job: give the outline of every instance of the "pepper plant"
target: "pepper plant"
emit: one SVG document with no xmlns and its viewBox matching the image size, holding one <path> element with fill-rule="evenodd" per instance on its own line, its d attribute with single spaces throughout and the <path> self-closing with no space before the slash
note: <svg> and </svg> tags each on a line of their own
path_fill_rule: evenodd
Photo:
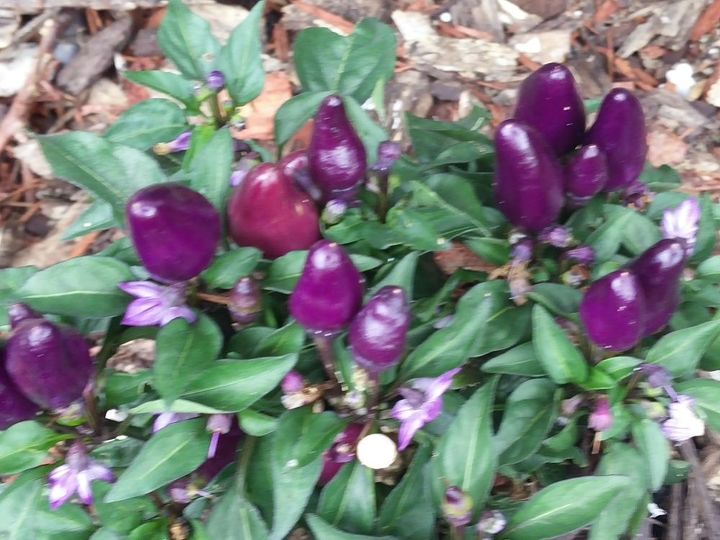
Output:
<svg viewBox="0 0 720 540">
<path fill-rule="evenodd" d="M 396 43 L 392 29 L 373 19 L 363 20 L 347 38 L 317 27 L 298 34 L 293 59 L 302 90 L 277 111 L 273 149 L 242 138 L 245 106 L 259 95 L 264 85 L 260 34 L 263 2 L 258 3 L 225 44 L 216 42 L 207 23 L 173 0 L 159 31 L 159 44 L 179 72 L 125 72 L 127 78 L 168 96 L 140 102 L 104 133 L 72 132 L 38 138 L 56 175 L 88 191 L 95 201 L 66 235 L 70 239 L 95 230 L 117 229 L 125 233 L 102 251 L 44 268 L 10 268 L 0 271 L 3 335 L 0 392 L 0 536 L 19 539 L 297 539 L 302 528 L 317 540 L 461 538 L 539 540 L 586 529 L 593 540 L 630 536 L 663 501 L 668 485 L 686 480 L 704 429 L 720 430 L 720 383 L 701 372 L 720 368 L 720 258 L 712 255 L 718 226 L 712 201 L 683 194 L 676 171 L 645 165 L 645 123 L 638 99 L 625 89 L 608 93 L 591 123 L 570 71 L 558 64 L 545 65 L 522 82 L 513 116 L 489 137 L 488 112 L 478 107 L 457 123 L 404 116 L 409 143 L 403 150 L 374 119 L 390 118 L 383 90 L 393 74 Z M 124 367 L 117 359 L 141 338 L 154 343 L 153 365 Z M 310 119 L 314 119 L 308 148 L 287 153 L 287 141 Z"/>
</svg>

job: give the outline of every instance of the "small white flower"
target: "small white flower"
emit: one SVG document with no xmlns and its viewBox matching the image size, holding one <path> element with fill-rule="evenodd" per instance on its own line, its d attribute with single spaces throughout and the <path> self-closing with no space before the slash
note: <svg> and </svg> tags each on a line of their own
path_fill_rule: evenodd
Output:
<svg viewBox="0 0 720 540">
<path fill-rule="evenodd" d="M 661 225 L 664 239 L 672 238 L 684 240 L 686 248 L 686 254 L 689 258 L 694 252 L 701 215 L 701 209 L 697 199 L 691 198 L 686 200 L 675 208 L 664 211 Z"/>
</svg>

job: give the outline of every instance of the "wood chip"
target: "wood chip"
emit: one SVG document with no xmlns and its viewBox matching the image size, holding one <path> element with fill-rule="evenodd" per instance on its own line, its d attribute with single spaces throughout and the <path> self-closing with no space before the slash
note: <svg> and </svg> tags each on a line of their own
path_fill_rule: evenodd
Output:
<svg viewBox="0 0 720 540">
<path fill-rule="evenodd" d="M 690 37 L 691 41 L 697 41 L 704 35 L 714 30 L 720 22 L 720 0 L 714 0 L 712 4 L 705 9 L 695 23 L 692 29 Z"/>
<path fill-rule="evenodd" d="M 593 17 L 593 23 L 597 25 L 603 23 L 615 14 L 619 9 L 619 7 L 616 0 L 605 0 L 598 8 Z"/>
<path fill-rule="evenodd" d="M 274 136 L 274 118 L 277 111 L 292 95 L 292 89 L 288 75 L 284 72 L 273 72 L 266 76 L 264 89 L 258 98 L 246 106 L 246 128 L 233 134 L 237 139 L 245 139 L 272 140 Z"/>
</svg>

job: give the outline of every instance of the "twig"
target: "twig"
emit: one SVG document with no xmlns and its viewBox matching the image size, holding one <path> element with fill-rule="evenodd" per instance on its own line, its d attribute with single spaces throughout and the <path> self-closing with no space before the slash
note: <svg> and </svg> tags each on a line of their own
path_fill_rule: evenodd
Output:
<svg viewBox="0 0 720 540">
<path fill-rule="evenodd" d="M 667 535 L 668 539 L 679 539 L 682 526 L 681 509 L 681 505 L 683 498 L 683 485 L 679 483 L 672 486 L 670 498 L 671 503 L 668 515 L 667 528 Z"/>
<path fill-rule="evenodd" d="M 31 20 L 16 32 L 11 43 L 11 46 L 17 45 L 26 41 L 35 35 L 35 34 L 47 20 L 54 19 L 59 14 L 60 10 L 59 8 L 53 8 L 45 11 Z"/>
<path fill-rule="evenodd" d="M 24 125 L 27 114 L 38 83 L 42 76 L 45 55 L 49 52 L 55 41 L 59 24 L 54 19 L 48 19 L 43 24 L 43 28 L 42 37 L 38 49 L 38 58 L 35 71 L 31 79 L 18 93 L 15 97 L 10 108 L 5 116 L 0 123 L 0 154 L 1 156 L 5 147 L 16 132 L 17 133 Z"/>
<path fill-rule="evenodd" d="M 702 468 L 698 458 L 696 449 L 692 441 L 685 441 L 678 446 L 684 459 L 690 464 L 692 471 L 692 481 L 694 482 L 695 494 L 702 504 L 700 509 L 703 517 L 703 521 L 709 533 L 709 538 L 720 538 L 720 520 L 717 515 L 713 500 L 708 492 Z"/>
</svg>

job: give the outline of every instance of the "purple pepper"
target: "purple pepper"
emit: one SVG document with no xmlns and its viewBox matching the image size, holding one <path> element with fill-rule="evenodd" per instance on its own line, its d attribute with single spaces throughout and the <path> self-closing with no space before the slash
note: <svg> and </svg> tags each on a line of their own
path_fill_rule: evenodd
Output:
<svg viewBox="0 0 720 540">
<path fill-rule="evenodd" d="M 236 243 L 241 246 L 251 246 L 260 249 L 267 258 L 274 259 L 294 250 L 307 249 L 320 238 L 317 209 L 308 196 L 302 192 L 287 178 L 281 172 L 276 164 L 264 163 L 253 168 L 233 194 L 228 207 L 230 233 Z"/>
<path fill-rule="evenodd" d="M 250 324 L 255 321 L 262 308 L 261 303 L 261 295 L 259 286 L 256 281 L 249 277 L 242 277 L 235 285 L 230 293 L 228 307 L 233 320 L 239 324 L 244 325 Z"/>
<path fill-rule="evenodd" d="M 592 284 L 585 293 L 580 306 L 580 316 L 591 340 L 601 348 L 614 351 L 625 351 L 638 343 L 643 335 L 646 312 L 644 293 L 637 277 L 629 270 L 621 269 L 606 275 Z"/>
<path fill-rule="evenodd" d="M 34 311 L 28 306 L 25 304 L 19 303 L 10 305 L 8 309 L 8 315 L 12 329 L 16 328 L 22 321 L 30 319 L 41 318 L 43 317 Z"/>
<path fill-rule="evenodd" d="M 5 351 L 0 348 L 0 430 L 4 430 L 16 423 L 27 420 L 32 419 L 40 409 L 19 391 L 5 370 Z"/>
<path fill-rule="evenodd" d="M 363 425 L 355 423 L 350 425 L 341 433 L 335 439 L 332 446 L 323 456 L 324 460 L 323 467 L 318 481 L 318 485 L 323 486 L 330 482 L 337 474 L 343 465 L 351 461 L 355 458 L 355 447 L 359 437 L 363 430 Z"/>
<path fill-rule="evenodd" d="M 629 269 L 636 275 L 644 292 L 647 315 L 645 325 L 644 336 L 648 336 L 657 332 L 667 325 L 680 303 L 680 280 L 686 261 L 684 245 L 682 241 L 675 239 L 664 239 L 653 245 L 629 265 Z"/>
<path fill-rule="evenodd" d="M 402 288 L 394 286 L 386 286 L 381 289 L 371 298 L 354 319 L 349 329 L 349 342 L 356 362 L 371 373 L 379 373 L 399 362 L 405 350 L 407 334 L 411 317 L 407 296 Z"/>
<path fill-rule="evenodd" d="M 221 232 L 221 223 L 219 214 L 209 201 L 201 194 L 185 186 L 174 183 L 162 183 L 144 188 L 136 193 L 127 203 L 126 212 L 130 236 L 142 263 L 151 275 L 159 280 L 167 282 L 186 281 L 196 276 L 210 265 L 214 257 Z"/>
<path fill-rule="evenodd" d="M 566 181 L 565 190 L 568 197 L 577 207 L 585 204 L 604 188 L 608 180 L 608 174 L 606 157 L 596 144 L 584 145 L 570 160 L 565 167 Z"/>
<path fill-rule="evenodd" d="M 308 155 L 305 150 L 298 150 L 287 155 L 278 162 L 278 166 L 285 177 L 289 179 L 299 188 L 310 196 L 315 201 L 319 201 L 322 197 L 322 193 L 318 187 L 314 184 L 310 172 Z"/>
<path fill-rule="evenodd" d="M 339 333 L 350 323 L 362 305 L 362 301 L 364 280 L 344 248 L 337 244 L 326 240 L 322 240 L 315 243 L 310 250 L 301 276 L 290 297 L 289 305 L 290 313 L 307 331 L 317 336 L 330 337 Z"/>
<path fill-rule="evenodd" d="M 604 189 L 609 192 L 628 187 L 636 181 L 644 168 L 647 151 L 645 117 L 639 100 L 626 89 L 613 89 L 604 99 L 600 107 L 596 120 L 585 136 L 585 144 L 595 144 L 606 154 L 608 169 L 608 181 Z"/>
<path fill-rule="evenodd" d="M 496 154 L 496 166 L 494 184 L 495 197 L 500 210 L 511 223 L 530 232 L 538 232 L 555 223 L 563 205 L 563 174 L 561 166 L 538 132 L 527 124 L 514 120 L 508 120 L 499 125 L 495 134 Z"/>
<path fill-rule="evenodd" d="M 584 107 L 572 74 L 568 68 L 558 63 L 550 63 L 542 66 L 525 79 L 519 89 L 514 118 L 528 124 L 537 130 L 557 155 L 561 155 L 571 151 L 582 142 L 586 121 Z"/>
<path fill-rule="evenodd" d="M 15 327 L 7 345 L 6 369 L 10 377 L 19 390 L 34 403 L 45 409 L 55 409 L 65 407 L 80 398 L 93 373 L 93 365 L 88 345 L 83 336 L 71 329 L 59 326 L 41 318 L 24 320 Z"/>
<path fill-rule="evenodd" d="M 341 98 L 335 94 L 324 99 L 315 117 L 314 128 L 308 151 L 309 165 L 312 179 L 322 192 L 324 202 L 336 198 L 351 200 L 355 198 L 359 185 L 363 182 L 367 168 L 365 147 L 348 118 Z"/>
</svg>

